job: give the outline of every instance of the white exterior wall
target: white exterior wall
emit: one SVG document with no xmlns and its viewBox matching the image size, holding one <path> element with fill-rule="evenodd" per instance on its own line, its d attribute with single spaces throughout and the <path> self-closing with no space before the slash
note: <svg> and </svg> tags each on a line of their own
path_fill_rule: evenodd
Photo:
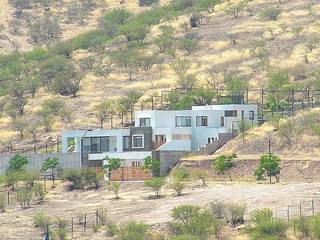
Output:
<svg viewBox="0 0 320 240">
<path fill-rule="evenodd" d="M 188 149 L 196 151 L 200 147 L 205 146 L 208 142 L 208 138 L 218 139 L 219 133 L 231 133 L 232 129 L 236 129 L 242 118 L 242 111 L 244 111 L 243 115 L 244 119 L 249 119 L 249 111 L 254 111 L 254 117 L 253 124 L 257 124 L 258 121 L 257 116 L 257 105 L 243 105 L 232 104 L 228 105 L 218 105 L 196 106 L 192 107 L 192 110 L 167 111 L 163 110 L 141 111 L 136 112 L 135 117 L 135 126 L 139 128 L 140 118 L 150 118 L 150 125 L 153 130 L 153 136 L 162 134 L 166 136 L 167 143 L 159 148 L 160 150 L 164 149 L 169 150 L 181 150 L 181 148 Z M 191 127 L 176 127 L 176 116 L 191 116 Z M 172 139 L 172 134 L 189 134 L 192 136 L 191 145 L 184 140 L 168 144 Z M 208 122 L 208 126 L 196 126 L 196 116 L 207 116 Z M 225 117 L 225 111 L 230 110 L 237 110 L 237 117 Z M 221 117 L 224 117 L 224 126 L 221 128 Z"/>
<path fill-rule="evenodd" d="M 106 158 L 104 157 L 113 158 L 118 158 L 122 160 L 123 160 L 123 166 L 131 165 L 131 162 L 134 161 L 140 162 L 141 164 L 143 163 L 143 159 L 149 156 L 152 156 L 152 152 L 150 151 L 145 151 L 141 152 L 131 152 L 113 153 L 107 153 L 89 154 L 88 156 L 88 160 L 100 160 Z"/>
</svg>

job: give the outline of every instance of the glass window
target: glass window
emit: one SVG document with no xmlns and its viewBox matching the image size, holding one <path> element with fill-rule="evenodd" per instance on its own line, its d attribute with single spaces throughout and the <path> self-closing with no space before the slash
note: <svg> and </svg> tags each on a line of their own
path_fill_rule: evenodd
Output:
<svg viewBox="0 0 320 240">
<path fill-rule="evenodd" d="M 229 111 L 225 111 L 225 117 L 237 117 L 237 111 L 235 110 L 227 110 Z"/>
<path fill-rule="evenodd" d="M 254 120 L 254 111 L 249 111 L 249 120 Z"/>
<path fill-rule="evenodd" d="M 225 117 L 221 116 L 220 121 L 220 126 L 223 127 L 224 127 L 225 123 L 224 118 Z"/>
<path fill-rule="evenodd" d="M 110 142 L 109 137 L 104 137 L 106 138 L 101 138 L 100 143 L 101 141 L 101 152 L 109 152 L 110 150 Z"/>
<path fill-rule="evenodd" d="M 172 139 L 175 140 L 191 140 L 191 135 L 187 134 L 172 134 Z"/>
<path fill-rule="evenodd" d="M 89 138 L 83 138 L 82 142 L 83 141 L 82 145 L 83 143 L 83 152 L 91 152 L 91 139 Z"/>
<path fill-rule="evenodd" d="M 133 139 L 132 143 L 133 141 L 132 147 L 135 148 L 141 148 L 145 147 L 143 146 L 144 144 L 144 140 L 142 135 L 135 135 L 132 137 Z"/>
<path fill-rule="evenodd" d="M 125 151 L 129 150 L 130 144 L 130 140 L 129 142 L 130 138 L 129 136 L 124 136 L 123 139 L 123 150 Z"/>
<path fill-rule="evenodd" d="M 177 116 L 176 119 L 176 127 L 190 127 L 191 125 L 191 117 L 187 116 Z"/>
<path fill-rule="evenodd" d="M 207 116 L 197 116 L 196 119 L 196 126 L 208 126 L 208 121 Z"/>
<path fill-rule="evenodd" d="M 100 150 L 100 138 L 91 138 L 91 152 L 100 152 L 101 148 Z"/>
<path fill-rule="evenodd" d="M 149 127 L 150 125 L 150 118 L 140 118 L 140 127 Z"/>
</svg>

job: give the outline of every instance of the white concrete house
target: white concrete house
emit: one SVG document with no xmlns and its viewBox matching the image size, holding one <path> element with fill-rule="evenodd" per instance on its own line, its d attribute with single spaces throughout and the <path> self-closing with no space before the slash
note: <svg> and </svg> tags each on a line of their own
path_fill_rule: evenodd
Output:
<svg viewBox="0 0 320 240">
<path fill-rule="evenodd" d="M 63 152 L 73 151 L 84 153 L 87 161 L 100 161 L 105 157 L 122 159 L 125 166 L 142 166 L 144 157 L 151 156 L 156 156 L 155 152 L 166 152 L 192 152 L 203 151 L 207 153 L 212 153 L 220 147 L 237 133 L 239 122 L 243 119 L 253 124 L 258 124 L 257 105 L 238 105 L 217 105 L 195 106 L 190 110 L 155 110 L 137 111 L 135 114 L 135 126 L 128 128 L 104 130 L 86 130 L 64 131 L 62 134 L 62 146 Z"/>
</svg>

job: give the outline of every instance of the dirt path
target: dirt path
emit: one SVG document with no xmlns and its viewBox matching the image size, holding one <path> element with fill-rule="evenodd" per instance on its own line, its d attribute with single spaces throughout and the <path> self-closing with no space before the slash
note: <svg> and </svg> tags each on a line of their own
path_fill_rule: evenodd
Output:
<svg viewBox="0 0 320 240">
<path fill-rule="evenodd" d="M 174 198 L 169 190 L 164 191 L 166 197 L 155 200 L 148 200 L 148 195 L 153 194 L 140 183 L 134 184 L 127 184 L 122 187 L 120 200 L 114 200 L 112 193 L 106 191 L 74 192 L 65 192 L 60 189 L 56 189 L 49 194 L 48 199 L 44 204 L 33 206 L 29 209 L 24 210 L 17 208 L 13 208 L 0 215 L 0 239 L 20 239 L 31 240 L 40 239 L 40 232 L 32 226 L 32 218 L 34 213 L 41 210 L 55 218 L 61 217 L 67 220 L 78 216 L 82 213 L 94 213 L 97 208 L 106 208 L 108 211 L 108 216 L 116 222 L 125 222 L 129 220 L 137 220 L 152 224 L 164 223 L 170 220 L 170 210 L 176 206 L 183 204 L 194 204 L 205 205 L 216 200 L 222 200 L 226 202 L 241 202 L 246 203 L 249 212 L 256 208 L 268 207 L 274 209 L 281 210 L 285 210 L 288 205 L 294 205 L 299 204 L 300 200 L 310 200 L 320 194 L 320 183 L 299 183 L 277 184 L 268 185 L 264 184 L 242 183 L 226 184 L 220 183 L 210 184 L 209 187 L 194 187 L 188 188 L 183 196 Z M 316 209 L 320 211 L 320 201 Z M 86 238 L 77 238 L 80 239 L 88 239 Z"/>
</svg>

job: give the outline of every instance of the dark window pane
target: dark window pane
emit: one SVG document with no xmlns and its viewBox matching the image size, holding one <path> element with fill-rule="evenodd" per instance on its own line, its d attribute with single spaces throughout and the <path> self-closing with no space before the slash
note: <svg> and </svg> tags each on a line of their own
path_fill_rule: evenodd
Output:
<svg viewBox="0 0 320 240">
<path fill-rule="evenodd" d="M 150 125 L 150 118 L 140 118 L 140 127 L 149 127 Z"/>
<path fill-rule="evenodd" d="M 100 152 L 100 138 L 92 138 L 91 141 L 91 152 Z"/>
<path fill-rule="evenodd" d="M 89 138 L 85 138 L 81 141 L 83 141 L 82 145 L 83 143 L 83 152 L 91 152 L 91 139 Z"/>
<path fill-rule="evenodd" d="M 227 110 L 229 111 L 225 111 L 225 117 L 237 117 L 237 111 L 235 110 Z"/>
<path fill-rule="evenodd" d="M 109 152 L 110 150 L 110 141 L 108 137 L 104 138 L 101 138 L 101 152 Z"/>
</svg>

